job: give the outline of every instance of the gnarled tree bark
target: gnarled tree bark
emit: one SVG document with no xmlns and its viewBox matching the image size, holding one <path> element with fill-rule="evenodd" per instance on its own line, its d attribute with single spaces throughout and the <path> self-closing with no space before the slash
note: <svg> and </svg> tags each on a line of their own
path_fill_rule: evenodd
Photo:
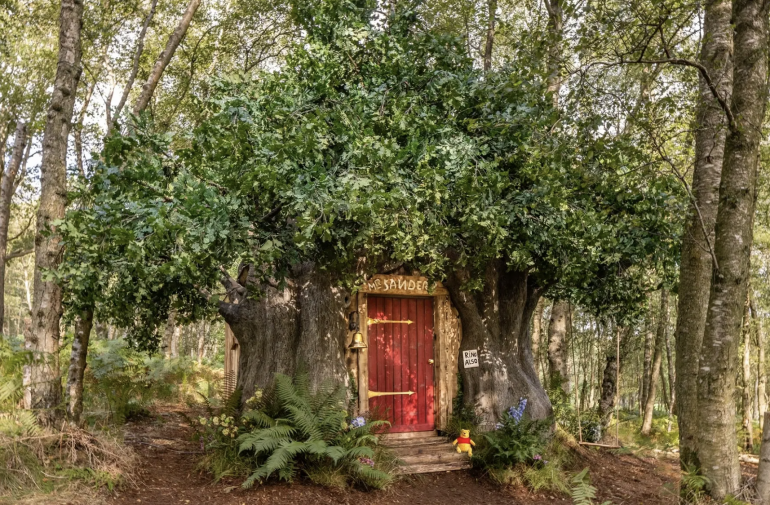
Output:
<svg viewBox="0 0 770 505">
<path fill-rule="evenodd" d="M 453 303 L 460 315 L 463 333 L 460 351 L 474 349 L 479 351 L 479 368 L 460 369 L 463 379 L 463 396 L 467 405 L 475 407 L 485 427 L 491 429 L 509 407 L 517 405 L 520 398 L 528 398 L 526 411 L 532 419 L 544 419 L 552 413 L 550 401 L 535 372 L 532 356 L 529 323 L 540 296 L 540 288 L 526 272 L 506 271 L 503 262 L 493 262 L 486 268 L 483 291 L 469 292 L 463 288 L 469 277 L 468 273 L 462 270 L 454 272 L 445 283 Z"/>
<path fill-rule="evenodd" d="M 318 271 L 313 264 L 305 263 L 295 267 L 285 288 L 258 283 L 253 268 L 246 265 L 248 271 L 243 284 L 232 278 L 225 278 L 224 283 L 230 294 L 229 302 L 220 302 L 219 311 L 229 325 L 241 347 L 237 387 L 241 388 L 244 400 L 250 398 L 256 389 L 268 387 L 276 373 L 293 374 L 300 369 L 307 371 L 312 385 L 316 387 L 327 381 L 347 385 L 348 375 L 345 359 L 345 345 L 347 334 L 345 311 L 349 303 L 349 296 L 345 290 L 334 285 L 332 277 L 327 273 Z"/>
</svg>

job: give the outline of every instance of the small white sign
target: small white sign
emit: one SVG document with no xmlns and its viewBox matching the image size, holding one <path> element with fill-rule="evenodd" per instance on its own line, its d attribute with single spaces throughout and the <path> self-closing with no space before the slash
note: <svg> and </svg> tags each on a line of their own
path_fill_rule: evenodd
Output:
<svg viewBox="0 0 770 505">
<path fill-rule="evenodd" d="M 463 356 L 464 368 L 470 368 L 479 367 L 478 352 L 477 350 L 468 350 L 463 352 Z"/>
</svg>

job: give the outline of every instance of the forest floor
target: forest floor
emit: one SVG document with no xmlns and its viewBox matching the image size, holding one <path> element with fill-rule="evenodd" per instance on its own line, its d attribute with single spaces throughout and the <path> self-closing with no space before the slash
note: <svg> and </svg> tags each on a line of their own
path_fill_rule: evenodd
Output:
<svg viewBox="0 0 770 505">
<path fill-rule="evenodd" d="M 196 465 L 200 455 L 199 446 L 191 440 L 193 432 L 185 415 L 190 413 L 182 407 L 165 406 L 156 410 L 150 418 L 127 425 L 126 440 L 140 456 L 138 487 L 126 487 L 107 499 L 107 503 L 118 505 L 214 504 L 223 505 L 311 503 L 315 505 L 332 504 L 464 504 L 572 504 L 570 497 L 551 493 L 533 493 L 523 488 L 501 487 L 468 471 L 445 472 L 403 478 L 386 491 L 370 492 L 328 489 L 308 483 L 273 483 L 243 491 L 238 480 L 224 480 L 214 484 L 211 476 L 198 470 Z M 589 467 L 592 483 L 598 489 L 599 501 L 611 500 L 613 505 L 630 504 L 658 505 L 676 503 L 678 464 L 676 459 L 670 457 L 644 458 L 628 454 L 614 454 L 602 449 L 586 450 L 585 463 Z"/>
</svg>

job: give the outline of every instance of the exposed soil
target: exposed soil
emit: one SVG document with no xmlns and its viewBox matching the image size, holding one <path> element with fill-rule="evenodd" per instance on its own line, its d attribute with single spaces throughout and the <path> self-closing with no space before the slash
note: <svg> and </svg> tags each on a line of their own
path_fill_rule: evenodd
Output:
<svg viewBox="0 0 770 505">
<path fill-rule="evenodd" d="M 181 408 L 166 407 L 157 411 L 152 418 L 128 425 L 126 438 L 140 456 L 141 465 L 137 488 L 125 488 L 107 501 L 114 505 L 158 504 L 206 504 L 229 505 L 262 504 L 363 504 L 496 504 L 571 504 L 569 497 L 546 493 L 534 494 L 523 488 L 502 488 L 467 471 L 448 472 L 403 478 L 386 491 L 371 492 L 330 490 L 308 483 L 270 484 L 243 491 L 235 480 L 212 483 L 212 477 L 195 469 L 200 449 L 191 439 L 192 431 Z M 586 463 L 591 469 L 591 479 L 599 491 L 599 503 L 610 499 L 614 505 L 629 504 L 659 505 L 676 503 L 677 463 L 676 459 L 658 459 L 612 454 L 603 449 L 587 450 Z"/>
</svg>

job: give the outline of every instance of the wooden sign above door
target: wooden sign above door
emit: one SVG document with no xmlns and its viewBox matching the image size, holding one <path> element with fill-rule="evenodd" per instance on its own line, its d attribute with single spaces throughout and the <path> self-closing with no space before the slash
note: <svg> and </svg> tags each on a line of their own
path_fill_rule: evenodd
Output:
<svg viewBox="0 0 770 505">
<path fill-rule="evenodd" d="M 365 281 L 361 287 L 360 292 L 383 295 L 408 296 L 434 296 L 447 295 L 448 293 L 441 283 L 437 283 L 431 287 L 427 278 L 418 276 L 384 275 L 378 274 Z"/>
</svg>

